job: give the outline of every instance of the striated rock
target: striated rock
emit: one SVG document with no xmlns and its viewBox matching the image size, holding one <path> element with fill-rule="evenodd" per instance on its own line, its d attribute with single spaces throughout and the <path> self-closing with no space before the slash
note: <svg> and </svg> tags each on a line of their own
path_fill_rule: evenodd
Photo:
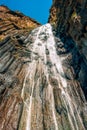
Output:
<svg viewBox="0 0 87 130">
<path fill-rule="evenodd" d="M 50 24 L 48 24 L 35 29 L 31 32 L 29 36 L 25 36 L 23 40 L 21 36 L 20 38 L 22 40 L 22 44 L 18 43 L 17 45 L 13 42 L 11 38 L 7 38 L 0 43 L 0 61 L 1 59 L 0 66 L 0 122 L 0 126 L 1 130 L 8 130 L 6 129 L 15 130 L 50 130 L 48 129 L 57 130 L 64 130 L 62 129 L 69 130 L 87 130 L 87 115 L 86 117 L 87 110 L 86 101 L 79 82 L 77 78 L 82 68 L 81 64 L 83 62 L 73 40 L 68 38 L 66 44 L 59 38 L 54 36 L 52 32 L 52 28 Z"/>
<path fill-rule="evenodd" d="M 79 53 L 80 53 L 83 60 L 83 61 L 82 65 L 84 69 L 84 62 L 87 66 L 87 0 L 64 0 L 66 1 L 62 0 L 53 0 L 53 4 L 50 10 L 50 14 L 49 21 L 55 28 L 56 32 L 56 35 L 59 36 L 62 40 L 62 41 L 66 43 L 67 39 L 71 37 L 71 38 L 75 43 L 78 49 L 79 49 Z M 85 97 L 87 94 L 87 85 L 86 81 L 87 83 L 86 73 L 87 69 L 85 68 L 84 72 L 82 68 L 82 70 L 79 74 L 79 80 L 81 83 L 83 87 L 82 87 L 85 93 Z M 71 45 L 71 40 L 70 43 Z M 82 74 L 83 73 L 85 74 Z M 84 82 L 86 83 L 83 83 Z"/>
<path fill-rule="evenodd" d="M 85 57 L 87 60 L 87 50 L 86 52 L 87 48 L 87 0 L 53 0 L 53 4 L 51 8 L 50 13 L 49 22 L 55 25 L 56 27 L 57 25 L 57 35 L 60 35 L 65 34 L 71 36 L 72 38 L 76 43 L 79 49 L 80 53 L 82 53 Z"/>
<path fill-rule="evenodd" d="M 87 67 L 86 58 L 81 51 L 80 52 L 77 46 L 79 42 L 77 42 L 71 32 L 69 35 L 69 31 L 65 31 L 67 26 L 66 22 L 61 24 L 62 20 L 58 16 L 58 7 L 61 7 L 61 12 L 63 8 L 66 9 L 65 6 L 66 0 L 63 4 L 62 1 L 58 1 L 54 0 L 51 11 L 54 10 L 53 14 L 51 13 L 49 20 L 52 24 L 47 24 L 42 26 L 38 23 L 31 19 L 20 14 L 21 13 L 11 11 L 7 8 L 3 6 L 0 7 L 1 26 L 1 30 L 0 53 L 0 130 L 87 130 L 87 100 L 86 102 L 87 96 Z M 7 20 L 6 23 L 4 17 L 8 15 L 11 20 Z M 72 20 L 74 16 L 78 15 L 74 12 L 71 18 Z M 9 21 L 12 26 L 12 30 L 8 28 L 10 28 Z M 70 6 L 72 10 L 75 6 Z M 63 15 L 62 12 L 60 13 L 63 19 Z M 72 0 L 70 5 L 74 4 Z M 71 31 L 73 29 L 70 25 Z M 21 22 L 23 24 L 17 24 Z M 32 31 L 31 27 L 34 28 Z M 55 18 L 52 17 L 55 15 Z"/>
<path fill-rule="evenodd" d="M 15 33 L 15 35 L 16 35 L 20 33 L 24 35 L 24 33 L 26 33 L 39 26 L 40 26 L 40 23 L 39 23 L 32 19 L 26 16 L 25 16 L 21 13 L 17 11 L 18 12 L 15 12 L 11 10 L 5 6 L 0 6 L 0 40 L 4 39 L 5 37 L 9 36 L 13 37 Z"/>
</svg>

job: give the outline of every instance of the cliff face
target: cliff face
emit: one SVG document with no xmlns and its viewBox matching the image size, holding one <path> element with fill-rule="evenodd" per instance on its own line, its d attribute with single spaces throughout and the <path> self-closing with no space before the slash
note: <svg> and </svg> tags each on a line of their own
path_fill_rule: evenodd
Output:
<svg viewBox="0 0 87 130">
<path fill-rule="evenodd" d="M 15 35 L 19 34 L 19 33 L 24 35 L 25 34 L 35 28 L 41 25 L 39 24 L 41 23 L 39 23 L 32 19 L 28 17 L 23 15 L 23 14 L 19 12 L 15 12 L 11 10 L 5 6 L 0 6 L 0 40 L 1 40 L 8 36 L 12 36 L 12 38 L 14 34 Z"/>
<path fill-rule="evenodd" d="M 83 59 L 84 59 L 85 64 L 87 65 L 87 0 L 64 0 L 66 1 L 62 0 L 53 0 L 53 4 L 50 10 L 50 16 L 48 21 L 55 27 L 56 31 L 56 35 L 60 37 L 64 43 L 65 41 L 66 43 L 66 39 L 70 37 L 74 41 L 76 45 L 79 50 L 80 54 L 81 54 Z M 79 72 L 79 78 L 80 76 L 79 80 L 81 83 L 83 87 L 83 89 L 85 93 L 86 96 L 87 94 L 87 83 L 86 85 L 87 78 L 85 79 L 83 78 L 82 73 L 80 74 Z M 83 81 L 85 81 L 85 83 L 83 86 Z M 85 70 L 86 72 L 86 67 Z"/>
<path fill-rule="evenodd" d="M 72 38 L 77 44 L 79 48 L 79 51 L 85 55 L 85 56 L 87 60 L 87 50 L 86 52 L 87 48 L 87 0 L 53 0 L 53 4 L 51 8 L 50 13 L 49 22 L 56 25 L 57 29 L 57 34 L 60 34 L 61 32 L 61 35 L 64 34 L 71 36 Z"/>
<path fill-rule="evenodd" d="M 10 11 L 7 7 L 0 7 L 1 27 L 0 56 L 0 130 L 87 130 L 87 103 L 86 99 L 87 93 L 87 70 L 86 55 L 78 49 L 79 43 L 74 37 L 73 33 L 70 33 L 70 31 L 68 28 L 66 32 L 67 24 L 65 21 L 68 21 L 69 17 L 67 15 L 67 20 L 63 18 L 63 9 L 67 10 L 66 5 L 67 5 L 66 1 L 64 2 L 55 0 L 51 9 L 51 14 L 49 20 L 51 24 L 47 24 L 42 26 L 38 23 L 30 18 L 26 17 L 21 14 L 17 12 Z M 73 9 L 75 2 L 71 0 L 70 8 Z M 70 25 L 71 32 L 73 32 L 73 26 Z M 8 14 L 9 20 L 4 19 Z M 59 7 L 61 9 L 60 18 L 59 15 Z M 8 28 L 10 28 L 11 23 L 12 30 Z M 35 28 L 33 30 L 30 28 Z M 73 20 L 73 17 L 70 19 Z M 75 23 L 72 24 L 75 25 Z"/>
<path fill-rule="evenodd" d="M 75 45 L 74 41 L 72 39 L 68 38 L 65 44 L 60 38 L 53 35 L 52 26 L 48 24 L 37 28 L 30 33 L 29 36 L 19 37 L 22 42 L 21 46 L 20 43 L 17 45 L 9 38 L 7 38 L 0 43 L 0 61 L 1 59 L 0 66 L 0 122 L 0 126 L 1 130 L 8 130 L 6 129 L 15 130 L 50 130 L 48 129 L 57 130 L 87 130 L 87 110 L 86 101 L 80 84 L 77 78 L 78 77 L 78 73 L 82 73 L 84 69 L 82 65 L 83 61 Z M 86 66 L 84 63 L 84 67 Z"/>
</svg>

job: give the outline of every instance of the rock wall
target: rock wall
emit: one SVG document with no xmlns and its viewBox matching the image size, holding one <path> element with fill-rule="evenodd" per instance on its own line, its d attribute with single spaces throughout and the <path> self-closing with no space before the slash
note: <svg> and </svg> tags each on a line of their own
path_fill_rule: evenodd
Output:
<svg viewBox="0 0 87 130">
<path fill-rule="evenodd" d="M 37 22 L 31 18 L 28 17 L 23 15 L 23 14 L 17 11 L 15 12 L 11 10 L 5 6 L 0 6 L 0 41 L 7 37 L 7 36 L 14 37 L 12 36 L 19 34 L 19 33 L 21 34 L 25 34 L 26 36 L 26 33 L 37 27 L 40 26 L 40 23 Z"/>
<path fill-rule="evenodd" d="M 17 43 L 10 38 L 9 37 L 0 42 L 0 100 L 0 129 L 3 130 L 61 130 L 87 130 L 87 106 L 83 91 L 82 91 L 80 83 L 77 78 L 79 73 L 83 67 L 82 68 L 83 61 L 75 45 L 75 43 L 71 38 L 67 38 L 66 43 L 62 41 L 59 37 L 56 37 L 53 33 L 52 27 L 49 23 L 45 25 L 35 29 L 27 36 L 21 36 L 20 38 L 22 45 L 19 40 Z M 85 68 L 85 63 L 84 66 Z"/>
<path fill-rule="evenodd" d="M 49 22 L 55 25 L 56 25 L 57 29 L 57 33 L 59 36 L 59 34 L 61 35 L 65 33 L 67 35 L 71 36 L 72 38 L 76 43 L 78 47 L 80 52 L 84 55 L 87 60 L 87 50 L 86 52 L 87 48 L 87 0 L 53 0 L 53 4 L 50 10 L 50 13 Z"/>
<path fill-rule="evenodd" d="M 86 29 L 85 18 L 83 18 L 83 23 L 81 22 L 79 14 L 77 10 L 77 1 L 60 1 L 54 0 L 52 6 L 49 21 L 52 24 L 47 24 L 42 26 L 37 22 L 29 18 L 18 12 L 14 12 L 3 6 L 0 7 L 0 38 L 1 36 L 0 45 L 0 130 L 86 130 L 87 128 L 87 77 L 87 73 L 86 54 L 82 50 L 84 46 L 81 49 L 79 43 L 80 45 L 81 40 L 79 37 L 78 28 L 76 27 L 76 23 L 81 28 L 80 32 L 84 35 L 84 39 L 86 40 L 86 31 L 82 31 L 83 28 Z M 78 5 L 80 3 L 82 8 L 80 10 L 85 9 L 86 1 L 78 1 Z M 77 35 L 77 39 L 74 35 L 75 31 Z"/>
<path fill-rule="evenodd" d="M 79 52 L 82 56 L 83 62 L 82 66 L 84 66 L 85 63 L 87 66 L 87 0 L 53 0 L 53 4 L 50 10 L 50 14 L 49 21 L 54 27 L 56 31 L 56 35 L 60 37 L 64 43 L 65 41 L 66 43 L 66 39 L 70 37 L 75 43 L 79 51 Z M 79 75 L 79 80 L 81 83 L 83 87 L 82 86 L 84 93 L 85 91 L 85 95 L 87 95 L 87 86 L 86 82 L 87 82 L 86 74 L 87 70 L 85 66 L 85 69 L 81 71 L 78 75 Z"/>
</svg>

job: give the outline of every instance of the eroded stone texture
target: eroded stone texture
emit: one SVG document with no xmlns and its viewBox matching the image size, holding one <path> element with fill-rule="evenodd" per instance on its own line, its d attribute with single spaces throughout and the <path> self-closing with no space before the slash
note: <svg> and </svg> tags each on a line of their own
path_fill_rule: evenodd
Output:
<svg viewBox="0 0 87 130">
<path fill-rule="evenodd" d="M 0 61 L 1 59 L 0 66 L 0 122 L 0 126 L 1 130 L 8 130 L 6 129 L 15 130 L 87 130 L 87 110 L 86 101 L 80 84 L 77 78 L 81 70 L 82 59 L 75 45 L 75 42 L 71 38 L 67 38 L 66 44 L 60 38 L 53 35 L 52 28 L 50 24 L 48 24 L 37 28 L 30 33 L 29 36 L 22 36 L 19 38 L 23 44 L 17 41 L 17 45 L 13 42 L 11 38 L 7 38 L 0 43 Z M 83 65 L 86 66 L 86 64 Z"/>
<path fill-rule="evenodd" d="M 77 46 L 75 40 L 73 40 L 73 34 L 72 36 L 66 33 L 61 33 L 61 27 L 60 32 L 58 29 L 60 35 L 55 35 L 56 33 L 54 29 L 49 23 L 45 25 L 37 28 L 31 31 L 27 30 L 27 26 L 24 30 L 18 28 L 14 28 L 17 32 L 12 31 L 13 35 L 9 34 L 9 35 L 6 34 L 4 38 L 0 42 L 0 130 L 87 130 L 87 103 L 85 98 L 86 96 L 87 80 L 86 76 L 87 72 L 87 66 L 85 58 L 79 51 Z M 62 4 L 62 1 L 58 1 L 55 0 L 54 3 L 56 2 L 56 7 L 57 7 Z M 9 9 L 2 7 L 1 10 L 2 14 Z M 54 21 L 59 18 L 55 17 Z M 55 24 L 58 26 L 61 24 Z M 37 24 L 35 27 L 40 25 Z M 71 4 L 75 1 L 72 1 L 71 3 Z M 4 31 L 7 32 L 8 29 Z M 57 26 L 54 26 L 54 22 L 53 27 Z M 59 29 L 59 27 L 56 28 Z M 61 19 L 60 20 L 62 23 Z M 58 6 L 57 3 L 58 2 Z"/>
<path fill-rule="evenodd" d="M 86 59 L 87 59 L 87 50 L 86 52 L 87 48 L 87 0 L 53 0 L 53 4 L 51 9 L 50 12 L 49 22 L 56 25 L 54 26 L 57 26 L 57 34 L 60 35 L 65 34 L 71 36 L 72 38 L 77 44 L 79 48 L 80 53 L 83 53 Z"/>
<path fill-rule="evenodd" d="M 23 15 L 23 14 L 17 11 L 15 12 L 11 10 L 5 6 L 0 6 L 0 41 L 6 37 L 9 36 L 11 36 L 12 38 L 13 34 L 22 33 L 24 35 L 28 32 L 37 27 L 38 26 L 40 26 L 40 23 L 37 22 L 31 18 L 28 17 Z"/>
<path fill-rule="evenodd" d="M 70 37 L 71 37 L 71 38 L 75 43 L 78 49 L 79 49 L 79 53 L 80 53 L 83 60 L 83 62 L 81 64 L 82 68 L 85 68 L 83 69 L 85 70 L 81 69 L 81 73 L 80 71 L 78 78 L 83 87 L 82 87 L 85 93 L 85 97 L 87 94 L 87 78 L 84 79 L 84 77 L 87 77 L 86 74 L 87 68 L 84 67 L 84 64 L 87 64 L 87 0 L 53 0 L 53 4 L 51 9 L 50 12 L 49 22 L 52 23 L 55 28 L 57 33 L 55 34 L 58 36 L 62 39 L 62 41 L 66 43 L 68 38 L 69 41 Z M 71 45 L 71 40 L 70 43 Z"/>
</svg>

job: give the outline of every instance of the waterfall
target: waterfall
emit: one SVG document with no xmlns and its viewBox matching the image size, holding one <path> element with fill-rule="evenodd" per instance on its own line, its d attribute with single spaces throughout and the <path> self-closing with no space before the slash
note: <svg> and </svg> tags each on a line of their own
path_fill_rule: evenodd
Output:
<svg viewBox="0 0 87 130">
<path fill-rule="evenodd" d="M 50 11 L 49 23 L 42 25 L 36 21 L 21 14 L 22 13 L 12 11 L 4 6 L 0 6 L 0 130 L 87 130 L 87 94 L 87 57 L 86 46 L 87 42 L 86 38 L 87 28 L 87 21 L 86 17 L 85 17 L 87 13 L 85 4 L 87 4 L 86 0 L 84 2 L 80 1 L 61 1 L 53 0 L 55 1 Z M 73 14 L 72 10 L 76 10 L 77 14 L 76 19 L 72 19 Z M 58 18 L 54 16 L 57 14 Z M 68 5 L 68 8 L 65 7 Z"/>
<path fill-rule="evenodd" d="M 58 125 L 55 112 L 55 105 L 53 92 L 52 86 L 49 85 L 49 90 L 51 97 L 51 104 L 53 117 L 55 125 L 55 130 L 58 130 Z"/>
<path fill-rule="evenodd" d="M 86 130 L 83 123 L 82 118 L 80 115 L 80 113 L 77 109 L 78 106 L 77 106 L 76 102 L 70 94 L 69 90 L 68 92 L 69 87 L 71 87 L 67 81 L 64 70 L 63 62 L 62 58 L 66 60 L 66 55 L 64 55 L 60 56 L 57 52 L 57 44 L 55 40 L 55 36 L 53 34 L 52 27 L 50 24 L 46 24 L 33 30 L 29 36 L 28 35 L 27 41 L 31 38 L 32 39 L 31 44 L 29 40 L 26 45 L 27 49 L 32 52 L 31 53 L 30 56 L 30 61 L 32 61 L 28 63 L 28 67 L 26 69 L 26 73 L 25 77 L 21 94 L 21 96 L 23 100 L 25 108 L 24 108 L 26 112 L 26 130 L 34 130 L 32 129 L 42 130 L 43 128 L 42 124 L 39 125 L 41 126 L 37 126 L 37 119 L 36 121 L 37 116 L 34 118 L 35 114 L 33 117 L 32 114 L 32 110 L 34 106 L 34 103 L 37 101 L 38 104 L 41 104 L 40 108 L 39 108 L 42 114 L 46 119 L 46 117 L 42 112 L 41 105 L 44 111 L 45 111 L 44 105 L 45 103 L 45 106 L 47 101 L 49 105 L 48 104 L 49 114 L 48 115 L 51 121 L 52 125 L 46 126 L 44 127 L 48 127 L 46 129 L 62 130 L 63 129 L 61 124 L 59 120 L 60 116 L 57 112 L 56 109 L 56 104 L 57 105 L 55 101 L 54 89 L 59 90 L 60 90 L 60 95 L 62 96 L 58 97 L 59 98 L 60 98 L 64 106 L 64 112 L 66 112 L 68 119 L 67 119 L 69 127 L 70 130 L 72 129 L 73 130 Z M 43 88 L 41 89 L 44 89 L 42 94 L 41 97 L 39 95 L 41 94 L 39 90 L 41 85 L 41 78 L 43 72 L 44 76 L 45 77 L 46 77 L 47 84 L 45 89 Z M 27 89 L 26 88 L 28 88 L 28 92 L 29 94 L 27 98 L 24 98 Z M 33 119 L 35 122 L 35 128 L 32 128 Z M 34 108 L 36 113 L 36 115 L 40 114 L 38 112 L 37 114 L 38 108 Z M 36 76 L 37 74 L 37 69 L 38 71 L 38 77 Z M 61 41 L 58 41 L 62 43 L 63 42 L 59 39 Z M 59 113 L 61 113 L 62 109 L 62 107 L 61 110 Z M 79 127 L 81 124 L 81 129 Z M 37 81 L 34 79 L 37 78 Z M 34 94 L 36 94 L 36 98 Z M 67 67 L 68 66 L 64 67 L 67 68 Z M 37 91 L 38 91 L 38 93 L 36 93 Z M 58 107 L 60 107 L 61 106 L 57 106 Z M 38 86 L 37 84 L 38 81 Z M 59 99 L 58 99 L 58 100 L 59 103 Z M 27 83 L 27 87 L 26 86 Z M 51 119 L 50 117 L 51 115 Z"/>
</svg>

